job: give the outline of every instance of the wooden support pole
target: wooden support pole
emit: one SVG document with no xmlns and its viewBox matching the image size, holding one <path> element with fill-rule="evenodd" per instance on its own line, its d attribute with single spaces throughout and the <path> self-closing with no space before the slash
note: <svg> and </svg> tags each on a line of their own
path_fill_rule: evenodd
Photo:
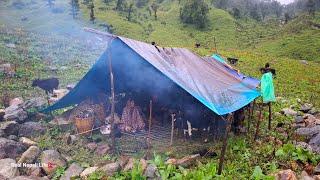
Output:
<svg viewBox="0 0 320 180">
<path fill-rule="evenodd" d="M 262 120 L 262 112 L 263 106 L 260 107 L 260 108 L 258 121 L 256 126 L 256 130 L 254 138 L 255 141 L 258 137 L 259 133 L 260 124 Z"/>
<path fill-rule="evenodd" d="M 272 115 L 271 102 L 268 103 L 269 111 L 269 116 L 268 129 L 271 130 L 271 127 Z"/>
<path fill-rule="evenodd" d="M 115 108 L 115 97 L 114 80 L 114 76 L 112 66 L 112 60 L 111 51 L 110 48 L 108 53 L 109 65 L 110 79 L 111 97 L 111 117 L 110 121 L 111 125 L 111 136 L 112 144 L 111 148 L 114 154 L 115 152 L 115 139 L 114 126 Z"/>
<path fill-rule="evenodd" d="M 252 120 L 253 120 L 253 116 L 255 109 L 256 100 L 254 100 L 252 106 L 253 107 L 250 107 L 249 115 L 248 126 L 248 134 L 250 132 L 250 128 Z"/>
<path fill-rule="evenodd" d="M 223 167 L 223 165 L 225 158 L 226 148 L 227 150 L 228 135 L 231 128 L 232 120 L 233 118 L 233 114 L 229 114 L 227 120 L 227 127 L 225 133 L 225 135 L 223 141 L 223 146 L 222 146 L 220 158 L 218 171 L 218 175 L 221 175 Z"/>
<path fill-rule="evenodd" d="M 173 144 L 173 140 L 174 126 L 174 120 L 175 114 L 171 114 L 171 121 L 172 119 L 171 123 L 172 121 L 171 126 L 171 132 L 170 145 L 171 147 Z"/>
<path fill-rule="evenodd" d="M 150 100 L 149 107 L 149 119 L 148 134 L 148 146 L 150 146 L 150 136 L 151 132 L 152 118 L 152 100 Z"/>
</svg>

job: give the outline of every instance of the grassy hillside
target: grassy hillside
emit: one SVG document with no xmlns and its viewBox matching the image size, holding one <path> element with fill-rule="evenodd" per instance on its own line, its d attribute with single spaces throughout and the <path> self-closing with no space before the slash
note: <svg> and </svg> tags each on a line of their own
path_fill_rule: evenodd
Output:
<svg viewBox="0 0 320 180">
<path fill-rule="evenodd" d="M 133 18 L 130 22 L 126 20 L 127 12 L 119 12 L 114 10 L 115 4 L 110 4 L 106 5 L 99 0 L 95 0 L 95 15 L 99 24 L 103 22 L 111 25 L 112 31 L 116 34 L 148 42 L 155 41 L 161 46 L 194 48 L 195 42 L 200 42 L 203 49 L 199 50 L 202 55 L 207 55 L 214 51 L 214 37 L 216 38 L 217 48 L 225 50 L 236 49 L 245 49 L 269 53 L 277 56 L 288 57 L 296 59 L 303 59 L 315 61 L 319 61 L 320 52 L 319 48 L 320 40 L 320 30 L 314 26 L 319 25 L 320 17 L 319 13 L 313 18 L 304 15 L 293 20 L 285 25 L 281 26 L 278 21 L 270 19 L 263 22 L 258 22 L 248 18 L 235 19 L 226 11 L 210 6 L 208 27 L 202 30 L 197 29 L 191 25 L 182 24 L 179 19 L 179 12 L 180 6 L 177 1 L 165 1 L 161 3 L 158 13 L 158 20 L 155 20 L 153 16 L 149 14 L 145 7 L 135 9 Z M 89 10 L 86 5 L 81 5 L 84 18 L 89 19 Z"/>
</svg>

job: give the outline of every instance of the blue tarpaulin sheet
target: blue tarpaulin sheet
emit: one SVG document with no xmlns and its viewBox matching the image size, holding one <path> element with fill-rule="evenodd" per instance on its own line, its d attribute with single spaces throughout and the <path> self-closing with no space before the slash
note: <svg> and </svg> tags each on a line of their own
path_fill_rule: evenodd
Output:
<svg viewBox="0 0 320 180">
<path fill-rule="evenodd" d="M 115 37 L 101 56 L 89 71 L 69 93 L 53 105 L 44 110 L 46 112 L 55 110 L 73 105 L 78 104 L 87 98 L 95 97 L 100 93 L 110 94 L 110 86 L 109 63 L 111 59 L 115 80 L 115 88 L 118 93 L 127 89 L 138 91 L 154 91 L 161 92 L 170 91 L 172 83 L 176 84 L 218 115 L 224 115 L 244 107 L 260 95 L 255 86 L 248 86 L 248 83 L 244 82 L 244 78 L 240 77 L 227 69 L 218 62 L 209 62 L 190 51 L 182 48 L 168 48 L 156 47 L 152 45 L 138 41 L 121 37 Z"/>
</svg>

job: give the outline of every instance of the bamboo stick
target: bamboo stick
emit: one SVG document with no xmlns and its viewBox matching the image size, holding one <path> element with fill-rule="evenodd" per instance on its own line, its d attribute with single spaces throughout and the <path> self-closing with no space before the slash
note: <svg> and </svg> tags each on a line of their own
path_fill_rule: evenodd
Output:
<svg viewBox="0 0 320 180">
<path fill-rule="evenodd" d="M 171 147 L 173 144 L 173 140 L 174 126 L 174 116 L 176 115 L 172 114 L 171 115 L 171 121 L 172 119 L 171 123 L 172 121 L 171 126 L 171 132 L 170 145 Z"/>
<path fill-rule="evenodd" d="M 229 114 L 227 118 L 227 127 L 225 132 L 225 136 L 223 141 L 223 145 L 221 151 L 220 159 L 219 162 L 218 175 L 221 175 L 223 167 L 223 165 L 225 157 L 226 149 L 227 149 L 228 135 L 231 128 L 232 121 L 233 117 L 233 114 Z"/>
<path fill-rule="evenodd" d="M 115 151 L 115 142 L 114 125 L 115 108 L 115 98 L 114 81 L 114 76 L 112 66 L 112 61 L 111 50 L 109 47 L 109 51 L 108 55 L 109 63 L 110 81 L 111 95 L 111 121 L 110 119 L 111 127 L 111 136 L 112 144 L 111 148 L 114 153 Z"/>
</svg>

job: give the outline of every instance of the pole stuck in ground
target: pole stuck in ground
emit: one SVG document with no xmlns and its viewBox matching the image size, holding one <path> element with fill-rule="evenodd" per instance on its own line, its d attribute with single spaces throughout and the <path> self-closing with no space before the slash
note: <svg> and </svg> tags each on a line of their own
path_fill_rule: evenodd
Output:
<svg viewBox="0 0 320 180">
<path fill-rule="evenodd" d="M 227 128 L 226 128 L 224 137 L 223 142 L 223 146 L 222 146 L 220 158 L 218 171 L 218 175 L 221 175 L 223 167 L 223 165 L 225 158 L 226 148 L 227 150 L 228 137 L 229 131 L 230 131 L 233 118 L 233 114 L 231 114 L 233 113 L 229 114 L 226 121 L 227 121 Z"/>
<path fill-rule="evenodd" d="M 268 103 L 269 111 L 269 116 L 268 129 L 271 130 L 271 127 L 272 115 L 271 102 Z"/>
<path fill-rule="evenodd" d="M 254 135 L 254 139 L 255 141 L 258 137 L 259 135 L 260 124 L 262 120 L 262 117 L 263 105 L 260 106 L 259 114 L 258 123 L 257 121 L 255 136 Z"/>
<path fill-rule="evenodd" d="M 111 134 L 112 144 L 111 148 L 114 153 L 115 151 L 115 142 L 114 125 L 115 107 L 115 97 L 114 80 L 114 76 L 112 66 L 112 61 L 111 50 L 109 46 L 108 58 L 109 60 L 109 65 L 110 79 L 111 97 L 111 121 L 110 119 L 111 127 Z M 111 42 L 110 43 L 111 45 Z"/>
<path fill-rule="evenodd" d="M 148 146 L 150 149 L 150 142 L 151 144 L 150 139 L 151 132 L 152 120 L 152 100 L 150 100 L 149 107 L 149 120 L 148 135 Z"/>
<path fill-rule="evenodd" d="M 173 140 L 174 126 L 174 118 L 175 114 L 171 114 L 171 121 L 172 119 L 171 123 L 172 122 L 171 126 L 172 124 L 171 128 L 171 132 L 170 145 L 171 147 L 173 144 Z"/>
</svg>

